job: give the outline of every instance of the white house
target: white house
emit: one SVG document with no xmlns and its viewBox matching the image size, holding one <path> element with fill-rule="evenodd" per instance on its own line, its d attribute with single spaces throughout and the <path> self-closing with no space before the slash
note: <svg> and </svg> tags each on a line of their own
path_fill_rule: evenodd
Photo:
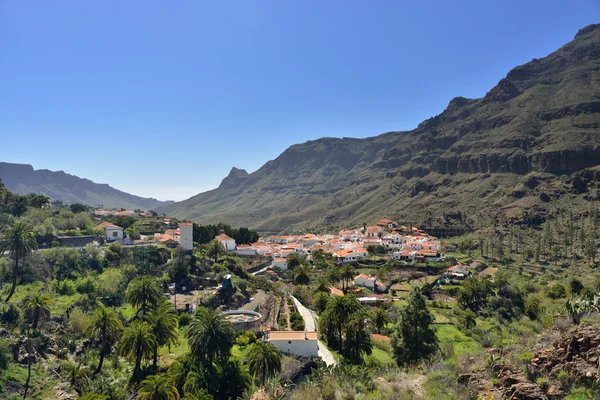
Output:
<svg viewBox="0 0 600 400">
<path fill-rule="evenodd" d="M 188 250 L 193 250 L 193 224 L 190 222 L 182 222 L 179 224 L 180 238 L 180 245 L 183 249 Z"/>
<path fill-rule="evenodd" d="M 370 276 L 362 273 L 360 274 L 354 278 L 354 285 L 357 286 L 362 286 L 374 291 L 376 286 L 376 277 L 374 276 Z"/>
<path fill-rule="evenodd" d="M 288 266 L 287 265 L 287 259 L 285 258 L 277 258 L 275 259 L 274 259 L 271 265 L 272 269 L 273 267 L 277 267 L 281 269 L 282 270 L 287 270 Z"/>
<path fill-rule="evenodd" d="M 296 331 L 272 331 L 267 335 L 267 340 L 285 354 L 292 354 L 304 357 L 318 357 L 318 345 L 317 334 L 316 332 Z"/>
<path fill-rule="evenodd" d="M 339 232 L 340 239 L 344 240 L 345 241 L 358 241 L 359 237 L 360 237 L 357 231 L 351 230 L 343 230 Z"/>
<path fill-rule="evenodd" d="M 242 244 L 242 245 L 237 246 L 236 253 L 240 256 L 252 256 L 256 255 L 256 250 L 255 248 L 251 246 L 246 244 Z"/>
<path fill-rule="evenodd" d="M 123 228 L 113 224 L 106 221 L 98 225 L 95 229 L 98 230 L 103 231 L 107 241 L 114 241 L 123 239 Z"/>
<path fill-rule="evenodd" d="M 223 246 L 223 247 L 227 252 L 234 251 L 236 248 L 236 243 L 234 239 L 223 233 L 222 233 L 214 238 L 220 241 Z"/>
</svg>

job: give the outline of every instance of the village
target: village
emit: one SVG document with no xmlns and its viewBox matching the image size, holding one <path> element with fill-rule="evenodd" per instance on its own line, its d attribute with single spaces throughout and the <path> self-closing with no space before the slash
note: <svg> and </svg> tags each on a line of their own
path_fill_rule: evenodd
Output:
<svg viewBox="0 0 600 400">
<path fill-rule="evenodd" d="M 259 258 L 264 262 L 248 270 L 253 276 L 261 276 L 278 283 L 287 291 L 291 286 L 283 286 L 284 282 L 293 279 L 296 260 L 301 259 L 314 267 L 316 259 L 326 257 L 339 267 L 350 266 L 355 273 L 346 287 L 341 289 L 333 283 L 328 286 L 329 296 L 344 296 L 345 292 L 355 295 L 360 303 L 367 307 L 376 306 L 382 302 L 402 301 L 392 288 L 391 283 L 378 276 L 376 268 L 365 271 L 360 267 L 361 263 L 375 256 L 377 260 L 400 265 L 439 263 L 445 259 L 440 240 L 413 226 L 400 224 L 390 219 L 380 219 L 375 225 L 343 230 L 332 234 L 267 235 L 252 243 L 244 244 L 236 243 L 235 239 L 222 232 L 215 236 L 214 240 L 220 243 L 225 254 L 249 260 Z M 290 294 L 290 300 L 276 298 L 273 294 L 260 291 L 246 303 L 236 308 L 221 307 L 224 316 L 240 331 L 249 330 L 278 347 L 282 353 L 303 357 L 319 357 L 329 365 L 336 364 L 335 359 L 324 344 L 319 341 L 317 333 L 317 314 L 305 306 L 301 300 Z M 96 226 L 107 242 L 140 245 L 158 244 L 173 248 L 179 247 L 190 253 L 194 248 L 193 235 L 193 223 L 180 221 L 175 229 L 172 219 L 166 218 L 162 221 L 168 229 L 131 241 L 123 228 L 105 221 Z M 449 283 L 462 280 L 471 275 L 471 267 L 457 263 L 438 275 L 416 274 L 425 282 Z M 188 293 L 178 293 L 174 283 L 170 285 L 172 299 L 177 307 L 193 312 L 207 292 L 186 288 Z M 302 315 L 304 330 L 295 331 L 280 325 L 282 314 L 287 309 Z M 208 290 L 212 295 L 221 289 L 232 290 L 231 275 L 225 275 L 219 284 Z M 390 340 L 385 335 L 375 335 L 380 340 Z"/>
</svg>

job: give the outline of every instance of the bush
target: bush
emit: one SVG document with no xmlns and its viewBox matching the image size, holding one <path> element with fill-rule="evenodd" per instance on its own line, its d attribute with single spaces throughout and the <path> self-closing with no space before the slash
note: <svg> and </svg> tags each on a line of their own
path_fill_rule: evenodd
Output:
<svg viewBox="0 0 600 400">
<path fill-rule="evenodd" d="M 187 313 L 184 313 L 179 316 L 179 327 L 183 327 L 188 325 L 191 321 L 192 319 L 191 315 Z"/>
<path fill-rule="evenodd" d="M 72 331 L 77 334 L 83 334 L 85 330 L 86 325 L 89 319 L 88 315 L 80 309 L 76 308 L 71 311 L 69 318 L 69 325 Z"/>
<path fill-rule="evenodd" d="M 304 320 L 299 312 L 295 311 L 290 314 L 290 321 L 291 327 L 293 331 L 302 331 L 305 329 L 305 325 Z"/>
<path fill-rule="evenodd" d="M 552 299 L 566 298 L 566 291 L 567 293 L 565 286 L 561 283 L 556 283 L 555 285 L 550 288 L 547 292 L 547 296 Z"/>
<path fill-rule="evenodd" d="M 549 386 L 549 383 L 547 379 L 543 377 L 541 377 L 536 380 L 536 384 L 542 389 L 542 391 L 546 392 Z"/>
<path fill-rule="evenodd" d="M 63 280 L 63 281 L 57 283 L 56 290 L 57 294 L 67 296 L 72 295 L 76 292 L 76 288 L 74 283 L 72 281 L 68 280 Z"/>
<path fill-rule="evenodd" d="M 237 336 L 236 340 L 236 344 L 239 346 L 244 347 L 249 344 L 255 344 L 257 339 L 255 334 L 251 331 L 243 331 Z"/>
<path fill-rule="evenodd" d="M 96 282 L 89 277 L 87 277 L 83 279 L 79 279 L 76 284 L 76 291 L 82 294 L 87 294 L 94 293 L 97 291 L 97 287 Z"/>
<path fill-rule="evenodd" d="M 9 342 L 5 339 L 0 339 L 0 370 L 6 370 L 8 367 L 12 357 L 11 347 Z"/>
<path fill-rule="evenodd" d="M 3 305 L 0 313 L 0 321 L 5 324 L 11 325 L 15 325 L 19 323 L 21 319 L 21 312 L 18 307 L 11 303 L 7 305 Z"/>
</svg>

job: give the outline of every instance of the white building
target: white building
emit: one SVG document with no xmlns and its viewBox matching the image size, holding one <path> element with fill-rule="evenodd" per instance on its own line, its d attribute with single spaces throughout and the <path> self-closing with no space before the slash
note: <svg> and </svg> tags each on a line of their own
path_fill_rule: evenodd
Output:
<svg viewBox="0 0 600 400">
<path fill-rule="evenodd" d="M 274 259 L 271 265 L 272 269 L 273 267 L 277 267 L 281 269 L 282 270 L 287 270 L 288 266 L 287 265 L 287 259 L 285 258 L 277 258 L 275 259 Z"/>
<path fill-rule="evenodd" d="M 106 221 L 98 225 L 95 229 L 98 230 L 103 231 L 106 241 L 114 241 L 123 239 L 123 228 L 113 224 Z"/>
<path fill-rule="evenodd" d="M 318 347 L 317 332 L 287 331 L 271 331 L 268 335 L 268 341 L 280 350 L 283 354 L 292 354 L 304 357 L 318 357 Z"/>
<path fill-rule="evenodd" d="M 180 236 L 180 245 L 183 249 L 188 250 L 193 250 L 193 224 L 189 222 L 183 222 L 179 224 Z"/>
<path fill-rule="evenodd" d="M 234 251 L 236 248 L 236 243 L 234 239 L 223 233 L 214 238 L 221 242 L 222 245 L 226 252 Z"/>
<path fill-rule="evenodd" d="M 360 273 L 362 274 L 360 274 L 354 278 L 354 285 L 368 288 L 374 291 L 376 286 L 376 277 L 372 276 L 370 276 Z"/>
<path fill-rule="evenodd" d="M 255 248 L 251 246 L 246 244 L 242 244 L 242 245 L 237 246 L 236 252 L 238 256 L 252 256 L 256 255 L 256 250 Z"/>
</svg>

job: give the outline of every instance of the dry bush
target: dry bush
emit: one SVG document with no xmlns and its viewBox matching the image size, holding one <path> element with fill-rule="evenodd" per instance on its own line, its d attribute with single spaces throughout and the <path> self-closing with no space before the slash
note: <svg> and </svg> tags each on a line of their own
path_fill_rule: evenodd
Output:
<svg viewBox="0 0 600 400">
<path fill-rule="evenodd" d="M 89 317 L 86 313 L 79 309 L 76 308 L 71 311 L 69 318 L 69 324 L 70 328 L 73 333 L 80 334 L 84 333 L 86 325 L 89 319 Z"/>
</svg>

